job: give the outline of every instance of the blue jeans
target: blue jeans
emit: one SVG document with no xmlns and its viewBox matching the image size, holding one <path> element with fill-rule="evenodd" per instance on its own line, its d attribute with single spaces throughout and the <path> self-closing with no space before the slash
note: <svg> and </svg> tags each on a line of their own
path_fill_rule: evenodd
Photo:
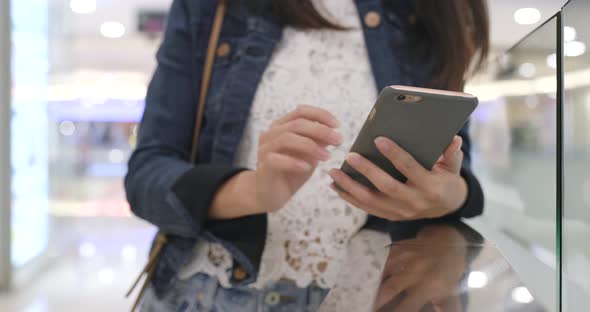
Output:
<svg viewBox="0 0 590 312">
<path fill-rule="evenodd" d="M 140 306 L 140 312 L 165 312 L 169 311 L 178 312 L 198 311 L 215 312 L 233 312 L 237 311 L 252 312 L 273 312 L 277 311 L 294 312 L 303 311 L 308 312 L 317 311 L 320 305 L 327 294 L 328 290 L 312 286 L 305 288 L 298 288 L 294 283 L 286 281 L 280 281 L 271 286 L 261 290 L 245 287 L 239 287 L 226 289 L 220 286 L 216 279 L 204 274 L 198 274 L 185 281 L 175 277 L 169 288 L 159 299 L 150 285 L 146 291 Z"/>
</svg>

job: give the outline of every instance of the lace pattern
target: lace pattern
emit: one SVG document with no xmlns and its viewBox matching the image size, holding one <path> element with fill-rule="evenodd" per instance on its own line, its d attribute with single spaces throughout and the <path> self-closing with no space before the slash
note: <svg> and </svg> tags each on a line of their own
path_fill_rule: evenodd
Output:
<svg viewBox="0 0 590 312">
<path fill-rule="evenodd" d="M 314 3 L 326 17 L 341 25 L 352 29 L 345 31 L 284 29 L 283 36 L 263 76 L 256 93 L 246 128 L 238 151 L 236 165 L 255 169 L 259 134 L 270 126 L 271 122 L 291 111 L 301 104 L 319 106 L 333 113 L 342 122 L 339 130 L 344 137 L 344 145 L 331 150 L 331 159 L 320 164 L 310 179 L 280 211 L 268 215 L 267 238 L 257 281 L 253 286 L 259 288 L 282 278 L 293 280 L 300 287 L 305 287 L 314 282 L 321 287 L 329 288 L 333 286 L 341 266 L 350 238 L 359 231 L 366 221 L 366 213 L 347 204 L 336 195 L 329 187 L 331 180 L 327 173 L 332 168 L 339 168 L 343 160 L 362 125 L 377 95 L 375 82 L 370 65 L 356 7 L 352 0 L 319 0 Z M 226 250 L 218 245 L 201 242 L 195 248 L 195 259 L 181 271 L 181 276 L 187 277 L 199 271 L 217 277 L 223 286 L 228 287 L 232 258 Z"/>
</svg>

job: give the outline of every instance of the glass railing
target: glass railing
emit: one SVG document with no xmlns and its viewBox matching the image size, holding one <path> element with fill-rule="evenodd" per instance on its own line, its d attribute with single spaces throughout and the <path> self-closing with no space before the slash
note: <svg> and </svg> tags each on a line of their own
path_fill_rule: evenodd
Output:
<svg viewBox="0 0 590 312">
<path fill-rule="evenodd" d="M 480 98 L 480 104 L 471 121 L 471 135 L 474 141 L 473 166 L 482 184 L 486 200 L 484 215 L 480 220 L 515 244 L 519 250 L 515 254 L 525 254 L 544 268 L 544 273 L 535 275 L 537 282 L 528 285 L 547 310 L 554 311 L 556 306 L 557 277 L 555 273 L 558 264 L 556 231 L 557 165 L 557 94 L 558 86 L 557 65 L 558 43 L 557 39 L 558 17 L 553 17 L 505 53 L 487 69 L 487 73 L 469 87 L 469 91 Z"/>
<path fill-rule="evenodd" d="M 582 0 L 572 0 L 556 15 L 494 61 L 485 72 L 468 86 L 468 91 L 478 96 L 481 102 L 472 119 L 471 135 L 474 141 L 474 169 L 480 179 L 486 195 L 485 214 L 473 223 L 495 234 L 486 238 L 495 241 L 516 270 L 521 273 L 527 286 L 547 311 L 587 311 L 590 304 L 590 183 L 590 56 L 586 46 L 590 39 L 587 14 L 590 3 Z"/>
<path fill-rule="evenodd" d="M 565 56 L 563 66 L 564 71 L 563 124 L 563 154 L 564 192 L 562 232 L 562 268 L 563 272 L 562 295 L 562 311 L 588 311 L 590 302 L 590 146 L 590 55 L 586 48 L 586 44 L 590 43 L 590 30 L 588 22 L 588 12 L 590 5 L 589 1 L 577 0 L 569 3 L 563 10 L 563 19 L 564 31 L 563 35 Z"/>
</svg>

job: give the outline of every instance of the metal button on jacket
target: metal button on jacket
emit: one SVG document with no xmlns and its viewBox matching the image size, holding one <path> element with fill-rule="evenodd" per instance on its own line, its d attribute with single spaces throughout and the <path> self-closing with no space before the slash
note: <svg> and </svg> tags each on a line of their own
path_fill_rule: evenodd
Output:
<svg viewBox="0 0 590 312">
<path fill-rule="evenodd" d="M 365 15 L 364 19 L 365 25 L 370 28 L 375 28 L 379 26 L 381 22 L 381 17 L 379 13 L 374 11 L 370 11 Z"/>
<path fill-rule="evenodd" d="M 231 47 L 229 43 L 225 42 L 224 42 L 220 44 L 219 45 L 216 51 L 217 58 L 218 57 L 224 57 L 228 55 L 231 51 Z"/>
<path fill-rule="evenodd" d="M 248 275 L 247 271 L 241 266 L 239 266 L 235 268 L 233 272 L 233 278 L 237 281 L 243 281 Z"/>
<path fill-rule="evenodd" d="M 265 303 L 269 305 L 276 305 L 280 303 L 281 299 L 281 295 L 277 292 L 272 291 L 267 294 L 265 298 Z"/>
</svg>

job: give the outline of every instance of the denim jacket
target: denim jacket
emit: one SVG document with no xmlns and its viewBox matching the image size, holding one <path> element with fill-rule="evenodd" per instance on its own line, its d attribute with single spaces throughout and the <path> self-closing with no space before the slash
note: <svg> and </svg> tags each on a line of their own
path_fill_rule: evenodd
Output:
<svg viewBox="0 0 590 312">
<path fill-rule="evenodd" d="M 138 145 L 129 161 L 125 185 L 128 200 L 134 214 L 158 227 L 163 232 L 169 234 L 169 242 L 163 250 L 152 280 L 156 293 L 161 292 L 170 284 L 178 269 L 191 259 L 194 244 L 201 239 L 222 244 L 234 257 L 235 268 L 247 272 L 246 277 L 232 278 L 234 285 L 248 284 L 256 279 L 266 235 L 266 214 L 222 221 L 212 221 L 207 218 L 209 207 L 217 190 L 225 181 L 244 169 L 234 167 L 234 157 L 244 129 L 258 84 L 282 35 L 282 27 L 267 9 L 269 0 L 249 0 L 260 5 L 246 7 L 241 0 L 228 7 L 219 42 L 230 46 L 230 52 L 216 58 L 205 110 L 197 164 L 191 164 L 189 158 L 197 99 L 207 46 L 217 0 L 174 0 L 170 11 L 166 33 L 157 55 L 158 66 L 149 85 L 145 109 L 138 135 Z M 382 0 L 355 0 L 362 24 L 370 61 L 378 89 L 392 84 L 426 86 L 433 63 L 429 59 L 415 60 L 407 44 L 408 16 L 412 14 L 412 0 L 394 1 L 398 7 L 383 5 Z M 471 217 L 481 214 L 483 207 L 483 195 L 477 180 L 470 171 L 470 143 L 466 126 L 461 132 L 465 157 L 461 174 L 466 180 L 469 192 L 467 200 L 463 207 L 449 217 Z M 396 223 L 371 217 L 365 226 L 385 230 L 394 227 Z M 370 12 L 379 16 L 377 23 L 364 23 L 364 17 Z M 366 112 L 359 111 L 359 119 Z"/>
</svg>

